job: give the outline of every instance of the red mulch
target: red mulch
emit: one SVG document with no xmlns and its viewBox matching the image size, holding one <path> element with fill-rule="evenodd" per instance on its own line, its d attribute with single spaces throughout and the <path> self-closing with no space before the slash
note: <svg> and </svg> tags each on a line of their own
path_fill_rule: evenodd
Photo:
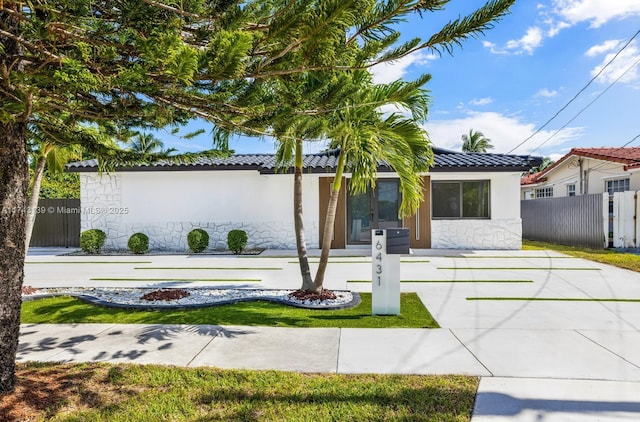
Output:
<svg viewBox="0 0 640 422">
<path fill-rule="evenodd" d="M 142 300 L 153 301 L 166 301 L 177 300 L 189 296 L 190 294 L 187 290 L 181 289 L 161 289 L 144 294 L 141 298 Z"/>
<path fill-rule="evenodd" d="M 319 301 L 336 299 L 336 295 L 332 291 L 324 289 L 321 293 L 317 293 L 300 290 L 296 290 L 288 295 L 290 298 L 294 298 L 298 300 L 309 300 L 313 301 L 317 300 Z"/>
<path fill-rule="evenodd" d="M 31 286 L 25 286 L 23 285 L 21 289 L 21 293 L 24 295 L 29 295 L 34 293 L 38 291 L 38 289 Z"/>
</svg>

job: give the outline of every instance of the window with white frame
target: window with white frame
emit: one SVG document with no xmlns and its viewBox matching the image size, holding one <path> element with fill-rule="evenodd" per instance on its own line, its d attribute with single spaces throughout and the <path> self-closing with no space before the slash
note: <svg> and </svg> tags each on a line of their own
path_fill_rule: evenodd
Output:
<svg viewBox="0 0 640 422">
<path fill-rule="evenodd" d="M 616 192 L 622 192 L 630 190 L 630 178 L 626 178 L 622 179 L 606 180 L 606 189 L 607 193 L 611 196 Z"/>
<path fill-rule="evenodd" d="M 574 184 L 568 184 L 567 187 L 567 196 L 572 197 L 576 195 L 576 185 Z"/>
<path fill-rule="evenodd" d="M 535 197 L 538 198 L 542 198 L 553 197 L 553 187 L 545 187 L 541 188 L 537 188 L 535 191 Z"/>
</svg>

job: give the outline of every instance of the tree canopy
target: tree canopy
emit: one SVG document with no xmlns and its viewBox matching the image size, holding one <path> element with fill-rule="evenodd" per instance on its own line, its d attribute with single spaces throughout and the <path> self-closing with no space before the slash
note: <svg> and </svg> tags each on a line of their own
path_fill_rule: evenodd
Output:
<svg viewBox="0 0 640 422">
<path fill-rule="evenodd" d="M 464 134 L 460 137 L 463 141 L 462 150 L 464 152 L 481 153 L 485 153 L 489 150 L 495 148 L 492 144 L 490 139 L 486 138 L 482 132 L 471 129 L 468 134 Z"/>
<path fill-rule="evenodd" d="M 296 103 L 296 92 L 286 104 L 264 101 L 274 83 L 286 83 L 286 78 L 298 75 L 330 74 L 368 68 L 380 62 L 398 59 L 420 49 L 449 53 L 467 38 L 480 35 L 506 13 L 515 0 L 490 0 L 475 12 L 445 24 L 436 34 L 401 42 L 400 25 L 410 15 L 442 10 L 449 0 L 182 0 L 41 0 L 23 1 L 0 0 L 0 207 L 0 393 L 15 386 L 15 355 L 17 348 L 25 242 L 25 213 L 28 181 L 27 142 L 29 131 L 44 133 L 49 143 L 65 146 L 78 143 L 87 154 L 119 161 L 140 159 L 140 153 L 114 148 L 113 140 L 103 136 L 107 130 L 116 135 L 129 128 L 145 129 L 180 125 L 197 116 L 221 130 L 270 135 L 282 119 L 281 108 Z M 300 108 L 288 107 L 291 117 L 328 111 Z"/>
</svg>

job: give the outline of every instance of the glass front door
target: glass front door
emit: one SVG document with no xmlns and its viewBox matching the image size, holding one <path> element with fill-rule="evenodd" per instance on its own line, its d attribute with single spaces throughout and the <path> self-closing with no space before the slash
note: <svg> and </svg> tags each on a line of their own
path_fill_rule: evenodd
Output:
<svg viewBox="0 0 640 422">
<path fill-rule="evenodd" d="M 348 194 L 347 203 L 348 244 L 367 244 L 371 242 L 371 230 L 378 228 L 397 228 L 402 226 L 401 221 L 398 216 L 398 212 L 400 203 L 399 181 L 395 179 L 385 179 L 377 181 L 375 190 L 370 188 L 364 193 L 356 195 Z"/>
</svg>

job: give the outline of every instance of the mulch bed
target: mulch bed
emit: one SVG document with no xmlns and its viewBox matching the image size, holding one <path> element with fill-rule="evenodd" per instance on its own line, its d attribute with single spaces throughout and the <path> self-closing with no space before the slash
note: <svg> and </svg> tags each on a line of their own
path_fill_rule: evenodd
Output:
<svg viewBox="0 0 640 422">
<path fill-rule="evenodd" d="M 189 291 L 182 289 L 161 289 L 144 294 L 141 298 L 142 300 L 151 301 L 168 301 L 177 300 L 181 299 L 190 295 Z"/>
<path fill-rule="evenodd" d="M 321 293 L 317 293 L 299 290 L 294 291 L 288 295 L 290 298 L 294 298 L 302 301 L 306 300 L 315 301 L 331 300 L 336 299 L 336 295 L 332 291 L 324 289 Z"/>
</svg>

